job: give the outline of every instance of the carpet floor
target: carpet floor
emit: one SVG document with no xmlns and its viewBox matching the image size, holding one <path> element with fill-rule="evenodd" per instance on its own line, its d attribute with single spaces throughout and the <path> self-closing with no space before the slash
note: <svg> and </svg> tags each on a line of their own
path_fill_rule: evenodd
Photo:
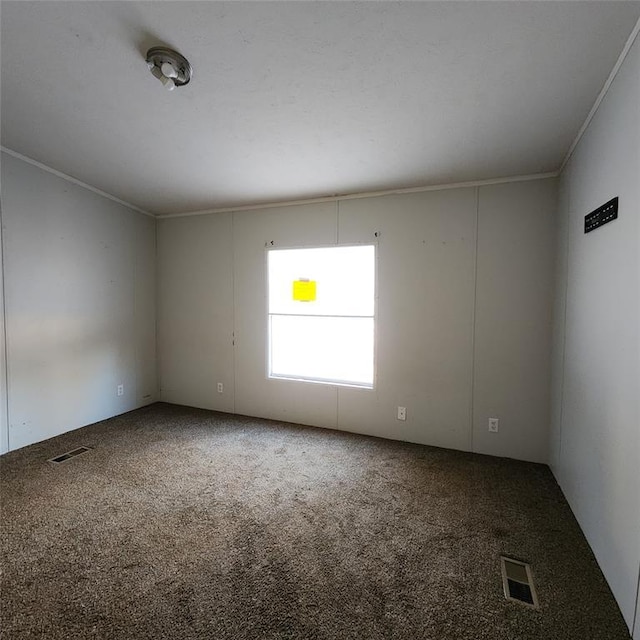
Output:
<svg viewBox="0 0 640 640">
<path fill-rule="evenodd" d="M 566 501 L 546 466 L 163 404 L 157 404 L 9 453 L 1 458 L 2 556 L 0 638 L 151 640 L 165 639 L 461 640 L 621 640 L 629 638 L 619 610 Z M 501 553 L 531 563 L 541 608 L 533 609 L 504 599 L 499 560 Z M 52 465 L 47 459 L 84 444 L 93 450 L 62 464 Z"/>
</svg>

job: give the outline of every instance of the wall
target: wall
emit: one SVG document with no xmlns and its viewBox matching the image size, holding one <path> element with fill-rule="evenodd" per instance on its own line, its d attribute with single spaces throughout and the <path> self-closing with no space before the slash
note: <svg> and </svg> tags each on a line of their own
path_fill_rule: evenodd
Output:
<svg viewBox="0 0 640 640">
<path fill-rule="evenodd" d="M 6 328 L 7 336 L 9 448 L 15 449 L 147 404 L 156 399 L 155 328 L 155 220 L 145 216 L 36 167 L 2 153 L 2 190 Z M 117 397 L 117 384 L 124 384 L 124 396 Z"/>
<path fill-rule="evenodd" d="M 480 188 L 475 332 L 474 407 L 474 452 L 547 462 L 548 451 L 550 394 L 549 388 L 552 311 L 551 301 L 553 292 L 556 192 L 546 181 L 537 181 L 523 185 L 518 183 Z M 501 421 L 500 438 L 487 431 L 488 416 L 498 416 Z M 518 429 L 510 428 L 517 423 Z"/>
<path fill-rule="evenodd" d="M 3 236 L 2 231 L 2 210 L 0 201 L 0 455 L 7 452 L 9 449 L 6 382 L 6 355 L 5 332 L 4 293 L 4 276 L 3 257 L 2 240 Z"/>
<path fill-rule="evenodd" d="M 551 458 L 552 468 L 592 548 L 631 630 L 636 606 L 640 557 L 640 407 L 640 180 L 640 39 L 636 40 L 561 176 L 559 211 L 561 232 L 557 265 L 558 283 L 555 326 Z M 619 219 L 588 234 L 583 233 L 584 216 L 616 195 L 619 199 Z M 635 639 L 640 639 L 640 626 L 636 620 Z"/>
<path fill-rule="evenodd" d="M 231 214 L 182 218 L 164 222 L 164 232 L 158 234 L 158 278 L 161 285 L 158 301 L 158 333 L 160 381 L 163 401 L 216 409 L 229 412 L 234 411 L 233 358 L 233 294 L 231 226 Z M 224 384 L 224 394 L 217 394 L 216 386 L 219 381 Z"/>
<path fill-rule="evenodd" d="M 403 440 L 543 462 L 547 459 L 549 410 L 548 392 L 555 197 L 555 179 L 435 191 L 187 217 L 164 218 L 158 222 L 159 254 L 159 337 L 161 398 L 171 402 L 333 428 Z M 374 390 L 266 379 L 266 304 L 265 243 L 278 247 L 375 242 L 378 248 L 377 382 Z M 487 434 L 488 417 L 501 418 L 500 433 Z M 407 422 L 396 421 L 396 406 L 407 406 Z M 224 382 L 224 392 L 216 393 L 216 382 Z"/>
</svg>

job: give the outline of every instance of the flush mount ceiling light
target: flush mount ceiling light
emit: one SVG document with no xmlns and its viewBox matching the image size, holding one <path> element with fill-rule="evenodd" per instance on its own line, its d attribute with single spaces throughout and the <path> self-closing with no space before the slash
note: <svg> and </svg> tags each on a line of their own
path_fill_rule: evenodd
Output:
<svg viewBox="0 0 640 640">
<path fill-rule="evenodd" d="M 163 47 L 152 47 L 147 51 L 146 62 L 152 74 L 161 81 L 165 88 L 171 91 L 176 87 L 186 85 L 190 80 L 193 73 L 192 67 L 186 58 L 179 53 L 171 49 Z"/>
</svg>

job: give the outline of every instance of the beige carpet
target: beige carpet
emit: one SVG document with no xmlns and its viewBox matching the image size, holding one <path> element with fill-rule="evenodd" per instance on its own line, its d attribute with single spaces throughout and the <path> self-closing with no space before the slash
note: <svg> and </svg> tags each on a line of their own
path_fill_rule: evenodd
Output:
<svg viewBox="0 0 640 640">
<path fill-rule="evenodd" d="M 620 613 L 568 506 L 548 469 L 544 466 L 193 409 L 157 404 L 3 456 L 1 465 L 2 547 L 1 638 L 12 639 L 254 639 L 613 640 L 629 638 Z M 538 611 L 504 600 L 499 564 L 501 553 L 532 563 L 541 606 Z M 57 467 L 45 460 L 82 444 L 95 449 Z"/>
</svg>

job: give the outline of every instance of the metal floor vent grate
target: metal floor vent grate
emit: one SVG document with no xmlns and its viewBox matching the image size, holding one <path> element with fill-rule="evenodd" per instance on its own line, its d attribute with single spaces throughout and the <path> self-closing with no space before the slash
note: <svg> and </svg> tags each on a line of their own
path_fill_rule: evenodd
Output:
<svg viewBox="0 0 640 640">
<path fill-rule="evenodd" d="M 52 458 L 47 461 L 55 463 L 61 463 L 73 458 L 79 455 L 87 452 L 91 450 L 89 447 L 82 446 L 59 456 Z"/>
<path fill-rule="evenodd" d="M 531 569 L 529 564 L 516 560 L 502 556 L 501 559 L 501 565 L 504 593 L 507 600 L 515 601 L 528 606 L 538 608 L 538 600 L 533 581 Z"/>
</svg>

